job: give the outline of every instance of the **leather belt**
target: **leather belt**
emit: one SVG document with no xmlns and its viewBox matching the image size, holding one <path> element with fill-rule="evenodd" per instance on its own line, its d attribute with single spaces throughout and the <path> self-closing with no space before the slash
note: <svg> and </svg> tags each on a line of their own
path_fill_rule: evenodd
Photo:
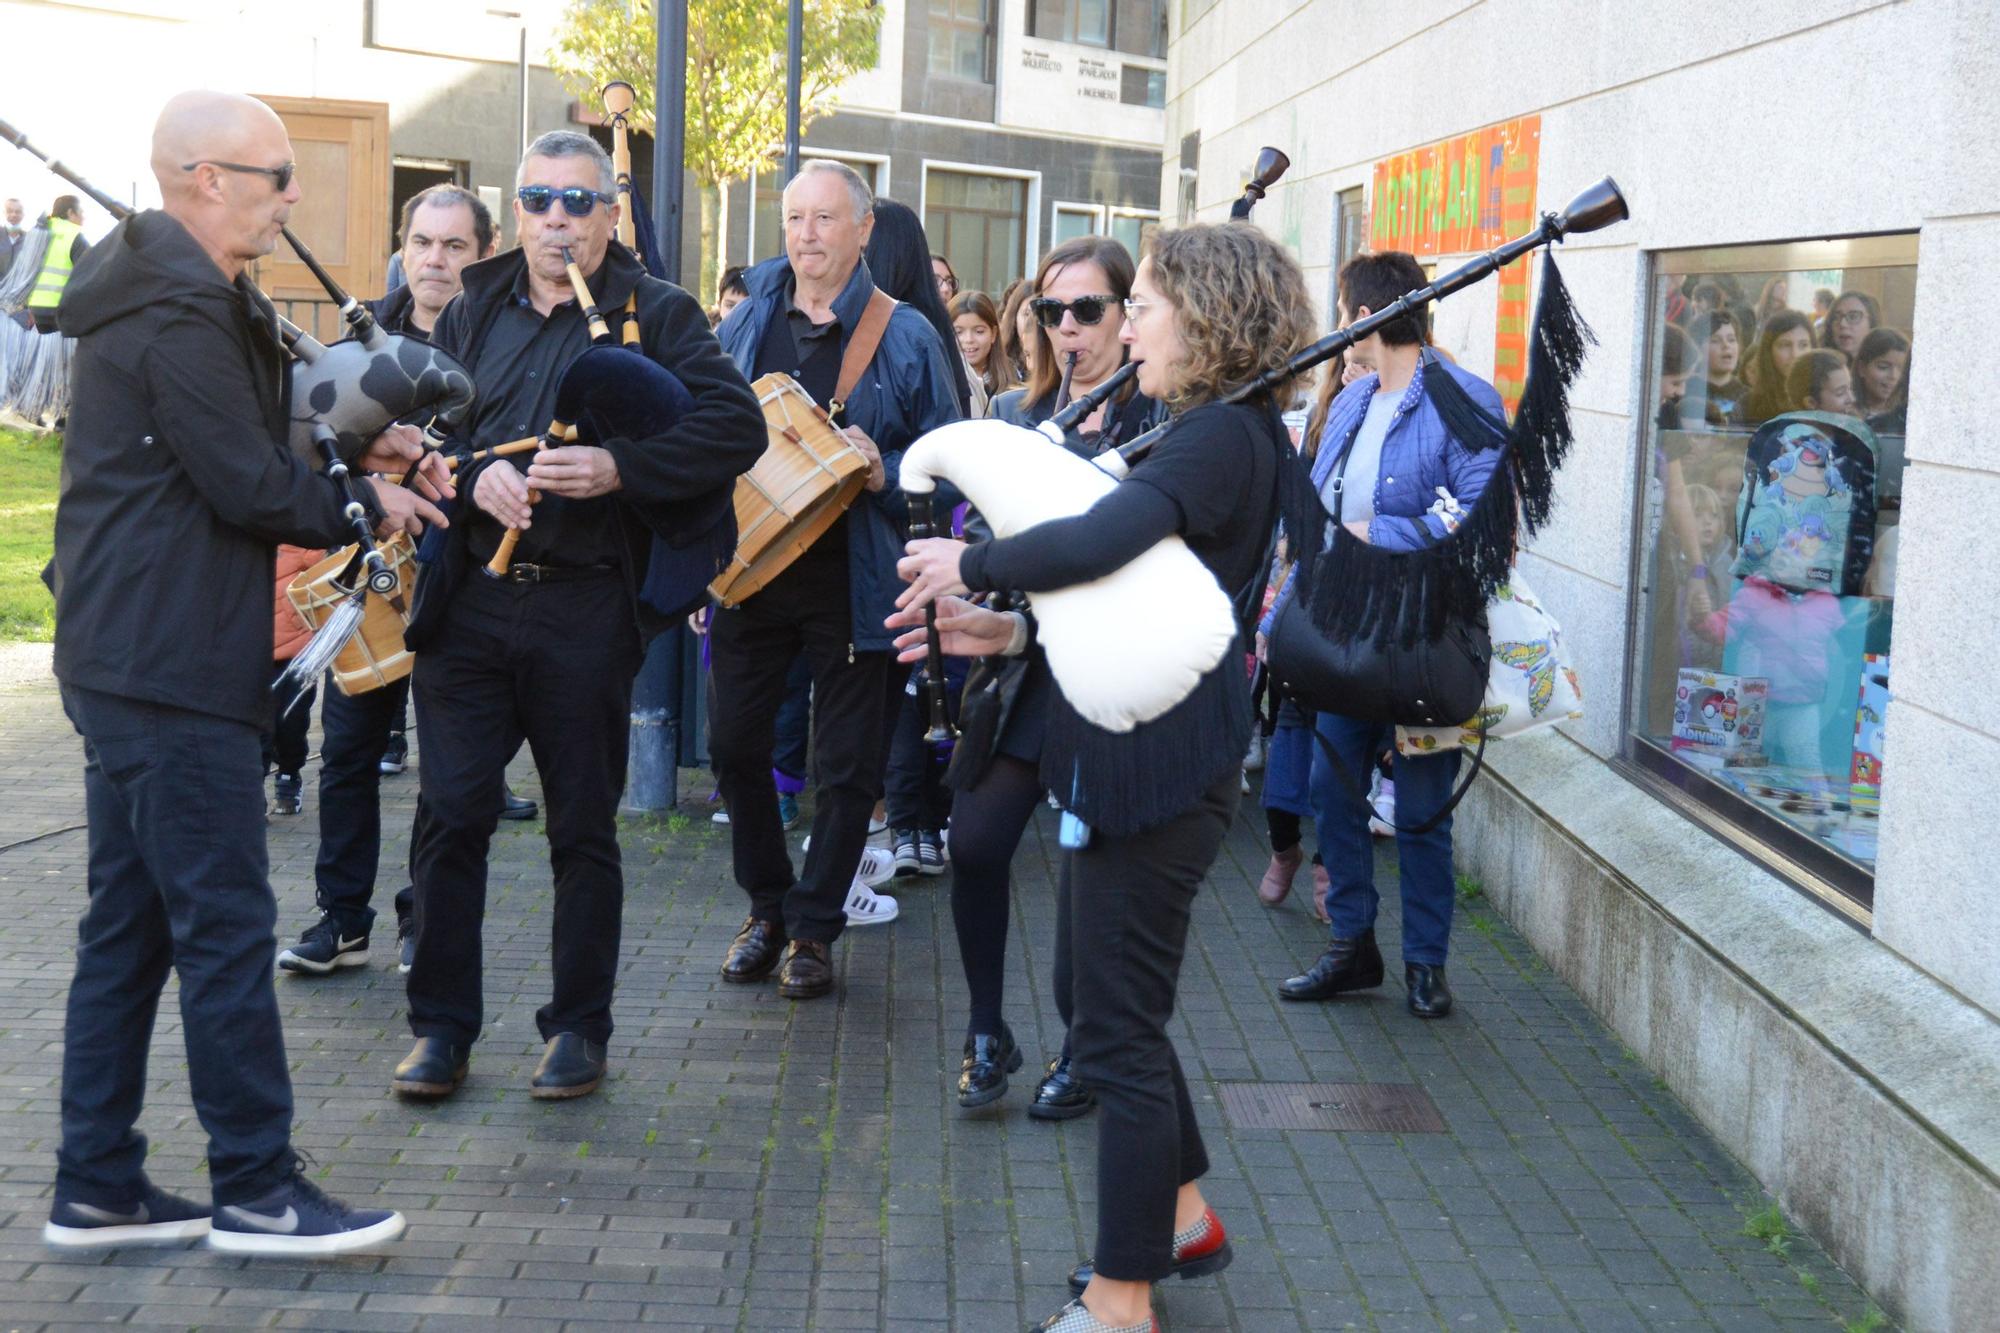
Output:
<svg viewBox="0 0 2000 1333">
<path fill-rule="evenodd" d="M 605 577 L 616 572 L 618 567 L 606 564 L 596 564 L 584 566 L 555 566 L 518 562 L 510 565 L 505 577 L 508 582 L 523 584 L 563 582 Z"/>
</svg>

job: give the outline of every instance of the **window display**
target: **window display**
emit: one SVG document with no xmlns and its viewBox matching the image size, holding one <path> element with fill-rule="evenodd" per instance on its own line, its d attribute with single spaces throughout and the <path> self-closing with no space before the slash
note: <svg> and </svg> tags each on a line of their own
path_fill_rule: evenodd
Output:
<svg viewBox="0 0 2000 1333">
<path fill-rule="evenodd" d="M 1650 310 L 1649 421 L 1644 439 L 1637 647 L 1628 756 L 1864 903 L 1870 896 L 1884 763 L 1884 717 L 1890 692 L 1895 568 L 1916 268 L 1914 235 L 1664 254 L 1658 258 Z"/>
</svg>

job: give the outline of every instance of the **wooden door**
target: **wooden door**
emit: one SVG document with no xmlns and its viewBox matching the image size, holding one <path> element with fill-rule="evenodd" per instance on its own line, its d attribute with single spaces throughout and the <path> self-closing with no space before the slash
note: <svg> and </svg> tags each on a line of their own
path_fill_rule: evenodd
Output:
<svg viewBox="0 0 2000 1333">
<path fill-rule="evenodd" d="M 347 292 L 363 301 L 383 294 L 391 242 L 386 205 L 390 196 L 390 151 L 387 103 L 259 96 L 282 118 L 290 137 L 302 193 L 290 216 L 290 229 Z M 254 277 L 283 313 L 325 340 L 342 336 L 344 331 L 328 292 L 282 241 L 276 251 L 255 266 Z"/>
</svg>

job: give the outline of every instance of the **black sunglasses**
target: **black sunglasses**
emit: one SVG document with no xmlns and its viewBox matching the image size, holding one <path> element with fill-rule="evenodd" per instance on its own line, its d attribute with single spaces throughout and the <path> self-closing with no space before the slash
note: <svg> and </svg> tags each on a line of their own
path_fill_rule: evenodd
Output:
<svg viewBox="0 0 2000 1333">
<path fill-rule="evenodd" d="M 516 194 L 523 208 L 530 214 L 541 215 L 548 212 L 553 202 L 559 199 L 566 213 L 571 217 L 580 218 L 589 216 L 599 202 L 609 205 L 616 202 L 616 197 L 580 187 L 572 187 L 559 190 L 546 186 L 525 186 L 517 189 Z"/>
<path fill-rule="evenodd" d="M 231 172 L 263 175 L 272 179 L 277 192 L 282 193 L 288 189 L 296 173 L 296 163 L 289 162 L 277 167 L 265 167 L 215 160 L 202 160 L 182 165 L 182 171 L 192 172 L 202 165 L 209 165 Z"/>
<path fill-rule="evenodd" d="M 1093 326 L 1101 322 L 1108 308 L 1116 304 L 1116 298 L 1109 295 L 1086 295 L 1066 303 L 1049 297 L 1038 297 L 1031 300 L 1029 305 L 1041 327 L 1053 329 L 1061 324 L 1065 311 L 1073 314 L 1078 325 Z"/>
</svg>

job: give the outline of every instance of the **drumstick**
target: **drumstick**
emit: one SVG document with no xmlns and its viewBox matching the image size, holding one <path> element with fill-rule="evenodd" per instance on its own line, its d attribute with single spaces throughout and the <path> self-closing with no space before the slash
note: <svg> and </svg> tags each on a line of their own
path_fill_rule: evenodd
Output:
<svg viewBox="0 0 2000 1333">
<path fill-rule="evenodd" d="M 495 578 L 505 577 L 521 534 L 521 529 L 509 527 L 504 533 L 493 558 L 484 568 L 484 572 Z M 514 453 L 526 452 L 514 445 L 529 445 L 537 449 L 574 441 L 577 436 L 576 428 L 558 420 L 553 422 L 546 434 L 532 441 L 522 441 L 503 447 Z M 531 488 L 528 492 L 528 501 L 532 506 L 540 499 L 540 493 Z"/>
</svg>

